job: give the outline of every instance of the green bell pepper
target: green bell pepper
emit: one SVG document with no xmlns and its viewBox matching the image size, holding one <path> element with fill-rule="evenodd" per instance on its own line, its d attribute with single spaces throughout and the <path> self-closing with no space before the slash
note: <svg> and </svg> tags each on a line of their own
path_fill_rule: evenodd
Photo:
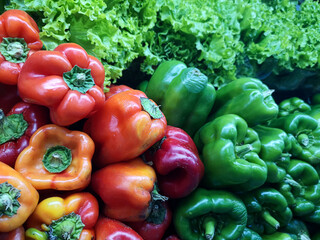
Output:
<svg viewBox="0 0 320 240">
<path fill-rule="evenodd" d="M 240 238 L 236 240 L 262 240 L 261 236 L 260 235 L 249 228 L 246 227 L 243 232 Z"/>
<path fill-rule="evenodd" d="M 285 226 L 289 223 L 292 218 L 292 213 L 284 196 L 280 192 L 273 188 L 264 187 L 252 191 L 247 193 L 240 194 L 239 196 L 243 201 L 247 209 L 248 216 L 247 227 L 251 229 L 259 234 L 270 234 L 276 232 L 279 227 Z"/>
<path fill-rule="evenodd" d="M 279 105 L 279 112 L 278 117 L 281 117 L 286 116 L 292 114 L 296 112 L 306 112 L 311 110 L 311 106 L 308 104 L 303 100 L 297 97 L 294 97 L 283 100 Z"/>
<path fill-rule="evenodd" d="M 320 126 L 320 104 L 316 104 L 318 105 L 311 105 L 311 110 L 305 113 L 309 115 L 318 121 L 318 126 Z"/>
<path fill-rule="evenodd" d="M 262 124 L 274 118 L 278 115 L 278 106 L 271 95 L 273 91 L 271 90 L 264 84 L 260 80 L 253 78 L 240 78 L 236 80 L 231 82 L 217 90 L 216 98 L 212 112 L 212 115 L 208 118 L 211 120 L 217 117 L 227 114 L 234 114 L 238 115 L 244 119 L 250 127 L 260 124 Z"/>
<path fill-rule="evenodd" d="M 174 60 L 170 60 L 161 63 L 152 76 L 146 88 L 146 95 L 157 103 L 166 117 L 168 125 L 178 127 L 183 129 L 191 136 L 205 123 L 215 101 L 216 91 L 213 85 L 208 82 L 207 76 L 203 74 L 196 68 L 192 67 L 188 67 L 182 62 Z"/>
<path fill-rule="evenodd" d="M 306 161 L 312 164 L 316 164 L 320 163 L 320 128 L 318 125 L 318 121 L 312 117 L 304 113 L 294 113 L 287 116 L 281 117 L 270 121 L 268 125 L 271 127 L 280 128 L 285 131 L 285 132 L 294 136 L 292 143 L 292 147 L 290 152 L 293 157 Z"/>
<path fill-rule="evenodd" d="M 287 134 L 282 130 L 278 128 L 273 128 L 266 126 L 262 125 L 258 125 L 253 128 L 258 134 L 259 138 L 261 142 L 261 150 L 259 154 L 260 158 L 264 160 L 266 163 L 268 170 L 267 182 L 272 183 L 276 183 L 282 181 L 286 175 L 286 169 L 290 161 L 291 154 L 289 152 L 292 146 L 292 136 Z"/>
<path fill-rule="evenodd" d="M 308 215 L 312 214 L 315 210 L 316 206 L 320 201 L 320 190 L 319 177 L 317 172 L 315 168 L 311 165 L 303 161 L 299 160 L 292 159 L 289 164 L 287 171 L 287 175 L 284 181 L 279 184 L 278 189 L 281 194 L 285 197 L 294 215 L 299 217 Z"/>
<path fill-rule="evenodd" d="M 279 232 L 287 233 L 288 234 L 295 240 L 310 240 L 309 233 L 308 229 L 306 225 L 303 221 L 296 219 L 292 219 L 286 226 L 280 229 L 279 228 Z"/>
<path fill-rule="evenodd" d="M 194 137 L 194 141 L 199 151 L 200 156 L 205 166 L 205 173 L 201 184 L 208 188 L 231 188 L 237 191 L 249 191 L 259 187 L 264 184 L 267 178 L 267 168 L 266 164 L 259 156 L 261 145 L 258 135 L 253 129 L 249 128 L 245 120 L 238 116 L 233 114 L 228 114 L 219 117 L 201 127 Z"/>
<path fill-rule="evenodd" d="M 290 234 L 281 232 L 275 232 L 275 233 L 267 235 L 263 235 L 261 236 L 263 240 L 295 240 Z"/>
<path fill-rule="evenodd" d="M 174 212 L 173 221 L 174 226 L 177 233 L 181 239 L 186 240 L 234 240 L 239 238 L 242 234 L 245 228 L 247 221 L 247 211 L 242 201 L 232 193 L 220 190 L 208 190 L 201 188 L 197 188 L 194 192 L 179 201 Z"/>
</svg>

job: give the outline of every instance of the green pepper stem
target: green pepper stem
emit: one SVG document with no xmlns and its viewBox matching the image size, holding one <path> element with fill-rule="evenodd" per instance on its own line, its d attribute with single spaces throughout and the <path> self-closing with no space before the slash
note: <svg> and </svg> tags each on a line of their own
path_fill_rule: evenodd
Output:
<svg viewBox="0 0 320 240">
<path fill-rule="evenodd" d="M 312 145 L 314 141 L 314 139 L 310 134 L 302 133 L 298 135 L 297 138 L 298 143 L 304 147 L 308 147 Z"/>
<path fill-rule="evenodd" d="M 29 52 L 29 48 L 28 48 L 27 44 L 23 38 L 3 38 L 3 40 L 0 44 L 0 51 L 6 60 L 7 61 L 15 63 L 21 63 L 25 62 L 26 59 Z"/>
<path fill-rule="evenodd" d="M 18 199 L 21 195 L 19 190 L 7 182 L 5 182 L 0 184 L 0 217 L 4 215 L 11 217 L 12 216 L 16 214 L 18 209 L 20 206 Z"/>
<path fill-rule="evenodd" d="M 159 119 L 163 117 L 163 113 L 161 111 L 158 105 L 157 105 L 152 101 L 149 99 L 144 97 L 140 97 L 140 102 L 143 110 L 149 114 L 152 119 Z"/>
<path fill-rule="evenodd" d="M 272 95 L 272 93 L 276 90 L 270 89 L 267 90 L 262 92 L 263 97 L 264 99 Z"/>
<path fill-rule="evenodd" d="M 44 232 L 37 230 L 39 229 L 32 228 L 30 228 L 26 230 L 25 235 L 28 238 L 26 239 L 35 240 L 47 240 L 48 238 L 47 234 Z"/>
<path fill-rule="evenodd" d="M 280 223 L 269 213 L 270 212 L 266 210 L 264 211 L 263 211 L 261 215 L 264 220 L 274 228 L 277 229 L 280 227 Z"/>
<path fill-rule="evenodd" d="M 238 157 L 241 158 L 246 154 L 252 151 L 253 149 L 252 145 L 250 144 L 246 144 L 244 145 L 236 146 L 235 149 L 235 151 Z"/>
<path fill-rule="evenodd" d="M 304 233 L 300 235 L 300 240 L 310 240 L 310 237 L 305 233 Z"/>
<path fill-rule="evenodd" d="M 151 193 L 152 199 L 152 201 L 163 201 L 163 202 L 168 200 L 168 197 L 164 196 L 159 193 L 156 185 L 155 185 Z"/>
<path fill-rule="evenodd" d="M 207 216 L 203 219 L 202 226 L 204 230 L 204 234 L 206 239 L 208 240 L 212 240 L 214 238 L 215 234 L 215 227 L 217 223 L 216 219 L 214 217 L 210 216 Z"/>
<path fill-rule="evenodd" d="M 63 171 L 69 167 L 71 163 L 72 159 L 72 155 L 71 150 L 66 147 L 61 145 L 62 146 L 55 146 L 48 149 L 45 154 L 43 160 L 43 164 L 46 170 L 50 172 L 51 173 L 59 173 Z"/>
<path fill-rule="evenodd" d="M 80 68 L 79 66 L 75 65 L 72 69 L 71 71 L 63 73 L 63 79 L 71 90 L 74 90 L 84 94 L 95 85 L 95 83 L 93 78 L 91 74 L 91 69 Z"/>
<path fill-rule="evenodd" d="M 281 162 L 285 162 L 291 159 L 290 158 L 292 155 L 289 153 L 282 153 L 279 159 L 277 159 Z"/>
</svg>

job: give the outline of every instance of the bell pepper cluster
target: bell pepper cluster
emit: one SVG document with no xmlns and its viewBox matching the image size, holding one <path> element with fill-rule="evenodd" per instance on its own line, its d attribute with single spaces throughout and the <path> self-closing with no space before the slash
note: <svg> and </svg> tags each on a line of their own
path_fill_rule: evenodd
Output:
<svg viewBox="0 0 320 240">
<path fill-rule="evenodd" d="M 114 240 L 118 239 L 157 240 L 206 240 L 317 239 L 320 217 L 320 93 L 308 102 L 296 97 L 288 98 L 277 104 L 272 96 L 273 90 L 256 78 L 243 77 L 216 88 L 207 76 L 197 69 L 177 60 L 163 61 L 148 80 L 141 79 L 140 89 L 121 84 L 104 86 L 105 70 L 101 62 L 80 45 L 73 43 L 62 43 L 53 50 L 46 50 L 41 40 L 41 32 L 32 17 L 22 10 L 6 10 L 0 18 L 0 240 Z"/>
</svg>

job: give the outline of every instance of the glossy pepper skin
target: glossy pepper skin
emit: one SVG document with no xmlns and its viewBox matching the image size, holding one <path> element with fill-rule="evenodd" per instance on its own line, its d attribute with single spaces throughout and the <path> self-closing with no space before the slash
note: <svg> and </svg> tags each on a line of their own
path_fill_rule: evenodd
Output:
<svg viewBox="0 0 320 240">
<path fill-rule="evenodd" d="M 270 234 L 266 235 L 262 235 L 262 240 L 276 240 L 274 239 L 281 240 L 295 240 L 290 234 L 281 232 L 277 232 Z"/>
<path fill-rule="evenodd" d="M 146 220 L 137 222 L 128 222 L 127 225 L 131 227 L 133 229 L 145 240 L 159 240 L 163 239 L 163 237 L 166 231 L 169 227 L 171 223 L 172 219 L 172 212 L 168 204 L 168 202 L 159 201 L 155 201 L 154 206 L 156 205 L 156 207 L 153 207 L 150 214 Z"/>
<path fill-rule="evenodd" d="M 80 240 L 89 240 L 94 239 L 95 235 L 94 232 L 94 228 L 99 216 L 99 207 L 97 199 L 89 192 L 80 192 L 78 193 L 74 193 L 64 198 L 58 197 L 52 197 L 46 198 L 40 202 L 35 210 L 26 222 L 26 233 L 27 239 L 33 240 L 59 239 Z M 62 235 L 64 235 L 69 238 L 62 238 Z"/>
<path fill-rule="evenodd" d="M 279 227 L 285 226 L 289 223 L 292 218 L 292 213 L 284 196 L 280 192 L 273 188 L 263 187 L 247 193 L 241 194 L 240 197 L 243 201 L 247 209 L 248 215 L 247 227 L 259 234 L 270 234 L 276 232 Z"/>
<path fill-rule="evenodd" d="M 27 219 L 32 213 L 36 207 L 38 203 L 39 199 L 39 195 L 36 189 L 19 173 L 5 163 L 0 162 L 0 216 L 0 232 L 9 232 L 23 225 Z"/>
<path fill-rule="evenodd" d="M 205 167 L 205 172 L 201 183 L 208 188 L 231 188 L 237 191 L 249 191 L 259 187 L 264 184 L 267 178 L 267 165 L 259 156 L 261 145 L 258 135 L 253 129 L 249 128 L 246 122 L 239 116 L 232 114 L 228 114 L 217 118 L 201 127 L 194 137 L 194 141 L 199 151 L 200 155 Z"/>
<path fill-rule="evenodd" d="M 171 126 L 167 126 L 164 138 L 157 143 L 144 154 L 145 158 L 147 162 L 152 162 L 157 174 L 158 186 L 162 194 L 170 198 L 181 198 L 186 196 L 192 192 L 199 184 L 204 174 L 204 166 L 199 156 L 198 151 L 191 137 L 183 130 L 179 128 Z"/>
<path fill-rule="evenodd" d="M 15 104 L 21 101 L 22 101 L 18 93 L 17 87 L 16 85 L 12 85 L 4 84 L 0 83 L 0 109 L 2 109 L 5 114 L 7 114 Z"/>
<path fill-rule="evenodd" d="M 282 130 L 278 128 L 273 128 L 266 126 L 262 125 L 258 125 L 253 128 L 258 134 L 259 138 L 261 142 L 261 150 L 259 154 L 260 158 L 264 160 L 267 166 L 268 170 L 267 182 L 271 183 L 275 183 L 280 182 L 285 178 L 286 174 L 286 170 L 289 164 L 290 160 L 291 154 L 289 153 L 292 147 L 292 135 L 288 135 Z"/>
<path fill-rule="evenodd" d="M 309 235 L 309 231 L 305 223 L 301 220 L 296 219 L 292 219 L 286 226 L 278 230 L 281 232 L 287 233 L 295 240 L 306 240 L 310 239 Z"/>
<path fill-rule="evenodd" d="M 295 216 L 302 217 L 308 215 L 312 215 L 320 201 L 320 186 L 319 177 L 317 172 L 315 168 L 311 165 L 301 160 L 291 159 L 291 160 L 287 169 L 287 175 L 283 182 L 278 183 L 278 189 L 281 194 L 285 197 L 292 211 Z"/>
<path fill-rule="evenodd" d="M 49 124 L 41 127 L 34 133 L 30 139 L 29 146 L 24 149 L 17 158 L 14 168 L 28 179 L 36 189 L 41 190 L 49 189 L 62 190 L 73 190 L 82 189 L 89 185 L 92 168 L 91 159 L 94 152 L 94 143 L 88 135 L 80 131 L 74 131 L 53 124 Z"/>
<path fill-rule="evenodd" d="M 21 69 L 25 62 L 27 58 L 31 56 L 34 52 L 40 50 L 43 45 L 40 39 L 39 33 L 39 29 L 35 21 L 25 12 L 21 10 L 13 9 L 5 12 L 0 16 L 0 83 L 12 85 L 16 85 L 18 80 Z"/>
<path fill-rule="evenodd" d="M 290 152 L 293 157 L 303 160 L 309 163 L 314 164 L 320 163 L 320 127 L 317 120 L 310 116 L 304 113 L 297 112 L 286 116 L 275 119 L 269 122 L 268 125 L 272 127 L 279 128 L 290 134 L 294 137 L 292 141 L 292 147 Z"/>
<path fill-rule="evenodd" d="M 90 135 L 96 144 L 96 151 L 94 160 L 94 164 L 100 168 L 112 163 L 130 160 L 139 156 L 158 141 L 164 136 L 167 124 L 166 119 L 162 112 L 160 111 L 158 106 L 141 91 L 133 90 L 122 91 L 109 97 L 105 102 L 102 108 L 86 121 L 84 127 L 84 131 Z"/>
<path fill-rule="evenodd" d="M 187 132 L 191 137 L 204 124 L 211 110 L 215 100 L 216 91 L 212 84 L 208 82 L 208 77 L 200 72 L 197 68 L 192 67 L 188 67 L 182 62 L 174 60 L 161 62 L 148 83 L 145 91 L 147 96 L 152 99 L 158 104 L 161 105 L 161 109 L 166 117 L 169 125 L 181 128 Z"/>
<path fill-rule="evenodd" d="M 39 51 L 29 57 L 25 63 L 18 80 L 18 89 L 21 97 L 24 101 L 48 107 L 50 110 L 51 121 L 55 124 L 62 126 L 68 126 L 80 120 L 88 117 L 99 109 L 102 105 L 105 99 L 103 88 L 105 73 L 102 63 L 96 58 L 90 55 L 80 46 L 74 43 L 65 43 L 59 45 L 52 51 Z"/>
<path fill-rule="evenodd" d="M 123 223 L 117 220 L 104 217 L 100 216 L 95 226 L 96 238 L 96 240 L 143 240 L 143 238 L 136 232 L 131 228 Z"/>
<path fill-rule="evenodd" d="M 161 200 L 156 198 L 159 195 L 154 195 L 153 192 L 156 179 L 156 174 L 153 168 L 145 163 L 141 158 L 136 158 L 129 161 L 110 164 L 105 167 L 100 169 L 93 173 L 91 183 L 91 188 L 102 200 L 104 204 L 104 209 L 103 211 L 106 216 L 117 220 L 131 222 L 145 220 L 149 215 L 152 208 L 153 200 Z"/>
<path fill-rule="evenodd" d="M 271 95 L 273 91 L 271 90 L 264 84 L 260 80 L 253 78 L 239 78 L 218 89 L 216 98 L 212 112 L 212 114 L 209 119 L 210 120 L 226 114 L 235 114 L 240 116 L 247 122 L 250 127 L 260 124 L 262 124 L 276 117 L 278 114 L 279 109 L 272 96 Z"/>
<path fill-rule="evenodd" d="M 257 233 L 255 232 L 251 229 L 246 227 L 243 232 L 241 236 L 238 240 L 262 240 L 261 236 Z"/>
<path fill-rule="evenodd" d="M 13 106 L 13 107 L 5 117 L 0 108 L 0 139 L 3 141 L 0 141 L 0 161 L 5 163 L 12 167 L 14 167 L 16 159 L 23 149 L 27 147 L 29 143 L 29 139 L 37 129 L 46 124 L 50 122 L 49 112 L 45 107 L 33 104 L 23 102 L 19 102 Z"/>
<path fill-rule="evenodd" d="M 279 112 L 278 117 L 280 117 L 287 116 L 296 112 L 306 112 L 311 110 L 311 106 L 308 104 L 303 100 L 297 97 L 294 97 L 286 99 L 279 103 Z"/>
<path fill-rule="evenodd" d="M 242 201 L 232 193 L 220 190 L 207 190 L 202 188 L 198 188 L 187 197 L 180 199 L 174 211 L 173 222 L 178 235 L 181 239 L 188 240 L 203 240 L 207 239 L 220 240 L 234 240 L 239 238 L 242 234 L 245 228 L 247 221 L 247 211 Z"/>
<path fill-rule="evenodd" d="M 0 239 L 3 240 L 25 240 L 25 231 L 23 227 L 24 226 L 21 226 L 9 232 L 0 232 Z"/>
</svg>

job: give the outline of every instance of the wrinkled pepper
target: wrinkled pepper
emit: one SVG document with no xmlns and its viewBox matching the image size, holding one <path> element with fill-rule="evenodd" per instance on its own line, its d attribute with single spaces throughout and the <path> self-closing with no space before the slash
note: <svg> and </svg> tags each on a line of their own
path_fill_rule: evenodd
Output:
<svg viewBox="0 0 320 240">
<path fill-rule="evenodd" d="M 83 132 L 70 130 L 53 124 L 49 124 L 41 127 L 34 133 L 30 139 L 29 146 L 24 149 L 17 158 L 14 168 L 28 179 L 36 189 L 41 190 L 47 189 L 64 190 L 75 190 L 82 189 L 89 185 L 90 181 L 92 168 L 91 161 L 94 151 L 94 143 L 90 137 Z"/>
<path fill-rule="evenodd" d="M 204 124 L 214 104 L 216 93 L 214 86 L 208 82 L 208 77 L 202 73 L 196 68 L 192 67 L 188 67 L 182 62 L 175 60 L 171 60 L 162 62 L 155 71 L 147 85 L 145 92 L 148 97 L 154 100 L 157 104 L 161 105 L 161 109 L 166 117 L 168 124 L 177 127 L 181 128 L 187 132 L 191 137 Z"/>
<path fill-rule="evenodd" d="M 106 100 L 102 108 L 86 121 L 84 127 L 84 131 L 90 135 L 96 144 L 96 151 L 94 159 L 94 164 L 100 168 L 112 163 L 130 160 L 139 156 L 158 141 L 164 136 L 167 123 L 164 115 L 154 101 L 150 99 L 140 90 L 133 90 L 122 91 L 113 95 Z"/>
<path fill-rule="evenodd" d="M 168 202 L 159 201 L 155 201 L 153 208 L 150 214 L 146 220 L 137 222 L 128 222 L 127 225 L 131 227 L 134 230 L 145 240 L 162 240 L 164 235 L 166 231 L 169 227 L 171 223 L 172 219 L 172 212 L 168 205 Z"/>
<path fill-rule="evenodd" d="M 19 75 L 22 67 L 27 59 L 36 51 L 40 50 L 43 45 L 40 39 L 39 33 L 39 29 L 35 21 L 25 12 L 21 10 L 13 9 L 5 12 L 0 16 L 0 82 L 6 84 L 12 85 L 16 85 L 18 80 Z"/>
<path fill-rule="evenodd" d="M 275 232 L 281 227 L 285 226 L 289 223 L 292 218 L 292 212 L 288 205 L 286 199 L 280 192 L 273 188 L 263 187 L 246 193 L 239 195 L 243 201 L 247 209 L 248 215 L 247 227 L 259 234 L 270 234 Z"/>
<path fill-rule="evenodd" d="M 272 120 L 268 124 L 269 126 L 282 129 L 287 133 L 295 137 L 292 139 L 292 147 L 290 152 L 293 157 L 306 161 L 309 163 L 314 164 L 320 163 L 320 127 L 317 120 L 307 114 L 297 112 L 299 113 L 294 113 L 287 116 L 282 117 Z"/>
<path fill-rule="evenodd" d="M 291 159 L 291 160 L 287 169 L 287 173 L 286 177 L 283 181 L 279 183 L 278 189 L 281 194 L 285 197 L 294 215 L 299 217 L 308 215 L 312 215 L 315 210 L 317 204 L 320 204 L 320 186 L 319 177 L 317 172 L 315 168 L 311 165 L 303 161 L 299 160 Z"/>
<path fill-rule="evenodd" d="M 267 178 L 267 165 L 259 156 L 261 145 L 258 135 L 252 128 L 249 128 L 245 120 L 238 116 L 233 114 L 227 114 L 217 118 L 201 127 L 194 137 L 194 141 L 199 151 L 200 156 L 205 166 L 205 172 L 201 183 L 208 188 L 231 188 L 237 191 L 249 191 L 259 187 L 264 184 Z"/>
<path fill-rule="evenodd" d="M 22 101 L 18 93 L 17 86 L 15 85 L 9 85 L 0 83 L 0 109 L 2 109 L 5 114 L 7 114 L 15 104 L 21 101 Z"/>
<path fill-rule="evenodd" d="M 94 228 L 99 216 L 99 207 L 97 199 L 90 193 L 86 192 L 81 192 L 77 193 L 74 193 L 64 198 L 58 197 L 52 197 L 46 198 L 40 202 L 33 213 L 26 222 L 26 234 L 27 240 L 49 240 L 53 239 L 84 240 L 91 240 L 95 238 Z"/>
<path fill-rule="evenodd" d="M 311 106 L 308 104 L 303 100 L 297 97 L 293 97 L 286 99 L 279 103 L 279 112 L 278 117 L 288 116 L 289 115 L 298 112 L 306 112 L 311 110 Z"/>
<path fill-rule="evenodd" d="M 158 181 L 158 185 L 161 193 L 170 198 L 179 198 L 184 197 L 191 193 L 199 184 L 204 174 L 204 166 L 199 156 L 198 151 L 191 137 L 183 130 L 179 128 L 171 126 L 167 126 L 164 137 L 144 154 L 146 161 L 152 163 L 156 171 Z"/>
<path fill-rule="evenodd" d="M 25 222 L 35 209 L 38 203 L 39 199 L 39 195 L 36 189 L 32 186 L 30 182 L 19 173 L 5 163 L 0 162 L 0 224 L 0 232 L 9 232 L 23 225 Z"/>
<path fill-rule="evenodd" d="M 264 160 L 267 166 L 268 170 L 267 182 L 271 183 L 275 183 L 280 182 L 285 178 L 286 174 L 286 169 L 290 161 L 291 154 L 289 153 L 291 149 L 292 145 L 292 135 L 288 135 L 282 130 L 278 128 L 273 128 L 266 126 L 262 125 L 258 125 L 253 128 L 258 134 L 259 138 L 261 142 L 261 150 L 259 154 L 260 158 Z"/>
<path fill-rule="evenodd" d="M 28 146 L 30 138 L 37 129 L 46 124 L 50 122 L 49 112 L 45 107 L 33 104 L 22 102 L 18 102 L 20 103 L 15 104 L 6 117 L 3 112 L 0 108 L 0 161 L 5 163 L 12 167 L 14 167 L 15 162 L 18 156 L 22 151 L 22 150 Z"/>
<path fill-rule="evenodd" d="M 267 121 L 275 118 L 278 114 L 279 109 L 272 96 L 273 90 L 271 90 L 263 83 L 259 79 L 251 78 L 239 78 L 218 89 L 216 99 L 213 108 L 212 113 L 208 120 L 210 120 L 226 114 L 234 114 L 238 115 L 244 119 L 250 127 L 260 124 L 266 123 Z"/>
<path fill-rule="evenodd" d="M 25 240 L 25 231 L 23 226 L 21 226 L 9 232 L 0 232 L 0 239 L 3 240 Z"/>
<path fill-rule="evenodd" d="M 104 217 L 100 216 L 95 226 L 96 238 L 98 240 L 144 240 L 140 235 L 131 228 L 123 223 L 117 220 Z"/>
<path fill-rule="evenodd" d="M 103 212 L 106 216 L 117 220 L 130 222 L 146 220 L 154 206 L 154 201 L 164 201 L 168 199 L 159 194 L 155 186 L 156 178 L 156 174 L 153 168 L 145 163 L 141 158 L 136 158 L 129 161 L 110 164 L 105 167 L 100 169 L 93 173 L 91 183 L 91 188 L 102 200 L 104 204 L 103 208 Z"/>
<path fill-rule="evenodd" d="M 51 121 L 55 124 L 62 126 L 68 126 L 80 120 L 88 117 L 98 110 L 102 106 L 105 99 L 103 88 L 105 73 L 102 63 L 96 58 L 90 55 L 79 45 L 72 43 L 59 44 L 53 51 L 47 51 L 43 50 L 35 53 L 30 56 L 25 63 L 18 80 L 18 88 L 20 96 L 24 101 L 41 105 L 48 107 L 50 110 Z"/>
<path fill-rule="evenodd" d="M 179 200 L 174 212 L 173 223 L 179 237 L 185 240 L 210 240 L 234 240 L 239 238 L 242 234 L 246 226 L 247 220 L 247 213 L 246 208 L 241 200 L 233 194 L 229 192 L 221 190 L 208 190 L 201 188 L 197 188 L 196 190 L 186 197 Z"/>
</svg>

